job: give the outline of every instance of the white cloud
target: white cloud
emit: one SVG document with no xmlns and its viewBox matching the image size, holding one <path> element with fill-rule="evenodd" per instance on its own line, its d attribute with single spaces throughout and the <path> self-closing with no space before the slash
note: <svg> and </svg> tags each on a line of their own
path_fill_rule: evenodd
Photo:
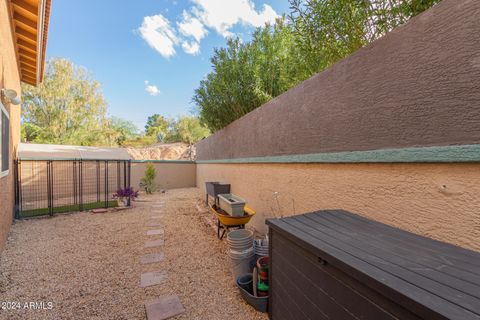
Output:
<svg viewBox="0 0 480 320">
<path fill-rule="evenodd" d="M 195 6 L 191 9 L 194 16 L 198 17 L 203 24 L 210 28 L 214 29 L 216 32 L 225 37 L 231 37 L 233 34 L 230 30 L 233 26 L 239 23 L 248 26 L 258 27 L 262 26 L 266 23 L 274 23 L 278 15 L 271 6 L 264 4 L 262 11 L 256 11 L 254 3 L 250 0 L 231 0 L 227 1 L 221 0 L 193 0 Z"/>
<path fill-rule="evenodd" d="M 199 53 L 200 53 L 200 47 L 199 43 L 194 41 L 192 42 L 185 41 L 182 43 L 182 47 L 183 49 L 187 54 L 196 55 Z"/>
<path fill-rule="evenodd" d="M 157 86 L 155 85 L 151 85 L 150 86 L 149 81 L 146 80 L 144 81 L 145 85 L 145 91 L 149 93 L 152 96 L 157 96 L 161 93 Z"/>
<path fill-rule="evenodd" d="M 178 30 L 181 34 L 187 37 L 193 37 L 198 43 L 206 36 L 208 32 L 200 20 L 194 17 L 186 11 L 184 9 L 182 16 L 182 20 L 179 22 L 177 22 Z"/>
<path fill-rule="evenodd" d="M 168 58 L 176 54 L 175 45 L 179 44 L 179 40 L 174 29 L 171 26 L 169 22 L 163 15 L 159 14 L 157 15 L 144 17 L 142 25 L 139 29 L 139 31 L 143 39 L 154 49 L 164 57 Z"/>
<path fill-rule="evenodd" d="M 200 51 L 200 42 L 208 33 L 208 29 L 212 29 L 224 37 L 230 37 L 235 34 L 230 30 L 237 24 L 249 27 L 259 27 L 267 23 L 273 24 L 279 16 L 270 5 L 264 4 L 261 10 L 257 11 L 252 0 L 191 0 L 193 6 L 188 9 L 183 11 L 181 17 L 178 18 L 176 24 L 178 29 L 176 31 L 170 22 L 160 14 L 152 16 L 145 17 L 142 25 L 139 30 L 142 36 L 148 44 L 166 58 L 175 55 L 175 47 L 181 44 L 183 50 L 188 54 L 197 55 Z"/>
</svg>

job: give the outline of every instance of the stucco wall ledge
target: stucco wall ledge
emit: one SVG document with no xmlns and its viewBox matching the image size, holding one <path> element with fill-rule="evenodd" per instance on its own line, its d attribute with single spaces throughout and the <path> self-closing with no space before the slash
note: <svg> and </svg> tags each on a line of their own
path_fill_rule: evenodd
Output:
<svg viewBox="0 0 480 320">
<path fill-rule="evenodd" d="M 374 150 L 307 154 L 274 156 L 255 157 L 228 159 L 198 160 L 195 162 L 199 164 L 218 163 L 465 163 L 463 162 L 471 163 L 480 162 L 480 144 L 473 144 L 469 145 L 456 145 L 446 146 L 416 147 L 393 149 L 382 149 Z"/>
<path fill-rule="evenodd" d="M 132 163 L 164 163 L 183 164 L 194 164 L 195 162 L 196 161 L 188 160 L 131 160 Z"/>
</svg>

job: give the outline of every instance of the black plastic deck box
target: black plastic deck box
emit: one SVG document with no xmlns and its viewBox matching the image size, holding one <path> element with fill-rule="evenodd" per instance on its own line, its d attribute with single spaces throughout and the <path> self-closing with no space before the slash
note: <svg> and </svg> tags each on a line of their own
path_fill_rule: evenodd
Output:
<svg viewBox="0 0 480 320">
<path fill-rule="evenodd" d="M 480 253 L 472 251 L 417 235 L 370 220 L 342 210 L 329 210 L 267 221 L 270 234 L 270 286 L 269 317 L 274 320 L 291 319 L 370 319 L 374 320 L 391 319 L 480 319 Z"/>
</svg>

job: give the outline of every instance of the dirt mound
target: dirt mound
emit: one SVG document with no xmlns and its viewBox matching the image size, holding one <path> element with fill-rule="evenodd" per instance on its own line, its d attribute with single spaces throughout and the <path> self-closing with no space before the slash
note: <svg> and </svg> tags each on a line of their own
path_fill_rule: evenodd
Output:
<svg viewBox="0 0 480 320">
<path fill-rule="evenodd" d="M 127 152 L 130 154 L 133 159 L 138 160 L 195 160 L 195 147 L 184 143 L 171 143 L 167 144 L 157 143 L 159 144 L 152 145 L 148 147 L 138 148 L 126 148 Z"/>
</svg>

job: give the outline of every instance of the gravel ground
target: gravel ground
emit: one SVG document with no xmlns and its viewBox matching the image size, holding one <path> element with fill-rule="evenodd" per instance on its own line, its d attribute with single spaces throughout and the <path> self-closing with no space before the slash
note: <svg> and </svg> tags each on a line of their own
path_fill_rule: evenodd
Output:
<svg viewBox="0 0 480 320">
<path fill-rule="evenodd" d="M 187 311 L 174 319 L 267 319 L 266 314 L 259 313 L 244 303 L 234 285 L 226 253 L 226 243 L 219 241 L 211 228 L 206 226 L 201 216 L 194 207 L 198 201 L 198 189 L 192 188 L 170 190 L 163 194 L 144 196 L 145 202 L 136 202 L 135 208 L 123 211 L 94 214 L 86 212 L 61 215 L 51 218 L 35 219 L 17 222 L 13 225 L 7 245 L 0 257 L 0 302 L 20 302 L 21 310 L 0 310 L 0 319 L 145 319 L 144 302 L 165 295 L 177 294 Z M 143 249 L 146 240 L 154 240 L 162 236 L 146 236 L 146 230 L 158 229 L 158 227 L 145 227 L 148 221 L 158 221 L 164 224 L 165 247 Z M 168 280 L 163 284 L 147 288 L 139 288 L 140 275 L 145 272 L 161 270 L 168 271 Z M 164 251 L 165 261 L 148 265 L 141 265 L 141 255 Z M 156 209 L 164 212 L 162 219 L 155 220 L 149 219 L 152 204 L 159 201 L 166 203 L 162 209 Z M 41 304 L 24 309 L 24 302 L 43 302 L 46 310 L 41 310 Z M 53 308 L 49 309 L 49 302 L 53 304 Z"/>
</svg>

